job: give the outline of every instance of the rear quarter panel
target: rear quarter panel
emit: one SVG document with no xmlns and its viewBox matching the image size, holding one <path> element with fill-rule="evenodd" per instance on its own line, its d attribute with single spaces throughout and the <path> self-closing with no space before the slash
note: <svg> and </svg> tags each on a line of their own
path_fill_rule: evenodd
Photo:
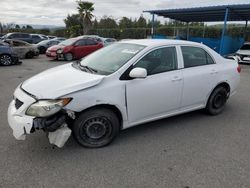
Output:
<svg viewBox="0 0 250 188">
<path fill-rule="evenodd" d="M 219 82 L 225 82 L 229 84 L 230 86 L 230 96 L 236 93 L 236 91 L 240 81 L 240 74 L 237 70 L 238 64 L 235 60 L 225 59 L 226 58 L 221 58 L 221 62 L 218 64 L 220 68 L 219 69 Z"/>
</svg>

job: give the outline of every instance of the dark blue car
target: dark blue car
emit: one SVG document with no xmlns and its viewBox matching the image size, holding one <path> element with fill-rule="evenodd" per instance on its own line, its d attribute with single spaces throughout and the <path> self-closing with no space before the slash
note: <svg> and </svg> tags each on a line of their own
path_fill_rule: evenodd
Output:
<svg viewBox="0 0 250 188">
<path fill-rule="evenodd" d="M 17 55 L 18 54 L 13 53 L 12 49 L 11 48 L 8 44 L 3 42 L 4 41 L 0 41 L 0 65 L 7 66 L 9 65 L 20 64 L 22 63 L 19 59 Z"/>
</svg>

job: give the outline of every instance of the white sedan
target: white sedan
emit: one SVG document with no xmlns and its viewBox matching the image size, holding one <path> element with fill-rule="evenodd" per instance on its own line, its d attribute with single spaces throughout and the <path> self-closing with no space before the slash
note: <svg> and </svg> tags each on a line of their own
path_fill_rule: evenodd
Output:
<svg viewBox="0 0 250 188">
<path fill-rule="evenodd" d="M 209 114 L 216 115 L 222 112 L 229 97 L 235 93 L 240 80 L 240 67 L 236 61 L 224 58 L 206 46 L 198 43 L 176 40 L 146 40 L 134 40 L 119 42 L 102 49 L 86 57 L 80 61 L 52 68 L 33 77 L 19 85 L 15 91 L 13 101 L 9 104 L 8 115 L 8 121 L 16 139 L 25 139 L 25 135 L 40 130 L 47 131 L 50 143 L 62 148 L 72 132 L 77 142 L 82 146 L 95 148 L 107 145 L 117 136 L 120 130 L 144 123 L 204 108 Z"/>
</svg>

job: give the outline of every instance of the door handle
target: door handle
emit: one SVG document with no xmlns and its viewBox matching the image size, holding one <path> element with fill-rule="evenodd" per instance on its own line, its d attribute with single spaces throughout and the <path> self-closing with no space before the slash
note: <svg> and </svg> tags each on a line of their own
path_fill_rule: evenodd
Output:
<svg viewBox="0 0 250 188">
<path fill-rule="evenodd" d="M 181 81 L 182 79 L 182 78 L 178 76 L 174 76 L 172 79 L 173 82 L 177 81 Z"/>
</svg>

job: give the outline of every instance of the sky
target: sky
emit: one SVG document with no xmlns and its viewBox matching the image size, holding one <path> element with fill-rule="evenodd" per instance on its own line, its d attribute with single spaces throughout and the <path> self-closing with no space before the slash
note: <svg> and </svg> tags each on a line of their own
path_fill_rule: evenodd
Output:
<svg viewBox="0 0 250 188">
<path fill-rule="evenodd" d="M 0 22 L 6 23 L 25 24 L 53 25 L 60 26 L 64 26 L 63 20 L 68 14 L 77 13 L 76 5 L 77 7 L 76 0 L 0 0 Z M 117 20 L 124 16 L 132 18 L 137 18 L 141 15 L 143 10 L 165 9 L 172 8 L 183 8 L 192 7 L 209 6 L 231 4 L 250 4 L 250 0 L 184 0 L 118 0 L 88 0 L 94 3 L 94 7 L 95 9 L 94 14 L 98 20 L 103 16 L 110 16 Z M 151 16 L 147 13 L 143 13 L 144 18 L 151 18 Z M 162 21 L 162 18 L 156 18 L 161 21 Z"/>
</svg>

